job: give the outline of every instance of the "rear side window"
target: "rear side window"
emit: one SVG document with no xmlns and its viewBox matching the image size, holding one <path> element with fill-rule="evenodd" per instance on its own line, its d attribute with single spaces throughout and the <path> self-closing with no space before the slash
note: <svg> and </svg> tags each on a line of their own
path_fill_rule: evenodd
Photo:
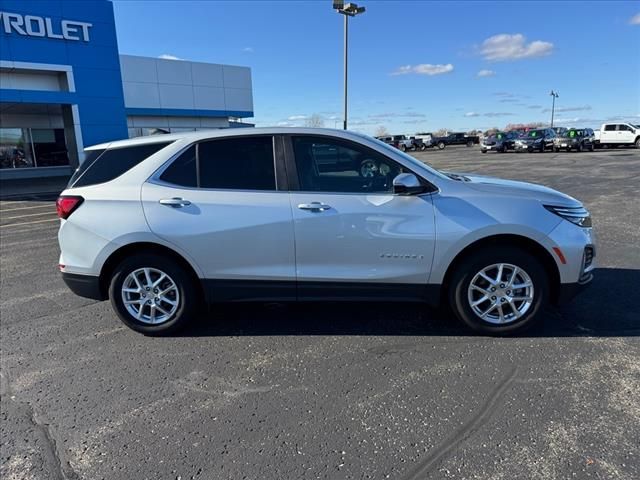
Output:
<svg viewBox="0 0 640 480">
<path fill-rule="evenodd" d="M 197 187 L 196 146 L 191 146 L 177 158 L 172 163 L 160 176 L 160 180 L 174 185 L 188 187 Z"/>
<path fill-rule="evenodd" d="M 615 131 L 616 129 L 616 125 L 614 124 L 608 124 L 606 125 L 605 126 L 605 131 Z"/>
<path fill-rule="evenodd" d="M 106 150 L 91 161 L 88 157 L 69 182 L 69 187 L 79 187 L 104 183 L 113 180 L 143 161 L 150 156 L 169 145 L 172 142 L 161 142 Z"/>
<path fill-rule="evenodd" d="M 273 138 L 269 136 L 233 138 L 208 141 L 198 144 L 198 152 L 199 186 L 203 188 L 247 190 L 276 190 Z"/>
</svg>

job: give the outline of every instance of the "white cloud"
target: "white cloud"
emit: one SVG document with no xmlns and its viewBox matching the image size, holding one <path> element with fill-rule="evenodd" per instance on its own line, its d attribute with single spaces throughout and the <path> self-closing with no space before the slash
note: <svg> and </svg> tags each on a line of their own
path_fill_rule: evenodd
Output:
<svg viewBox="0 0 640 480">
<path fill-rule="evenodd" d="M 476 112 L 468 112 L 463 115 L 466 117 L 476 117 L 480 116 L 480 114 Z"/>
<path fill-rule="evenodd" d="M 488 112 L 483 114 L 486 117 L 498 117 L 509 116 L 513 116 L 514 114 L 510 112 Z"/>
<path fill-rule="evenodd" d="M 552 53 L 554 46 L 552 43 L 538 40 L 526 43 L 526 38 L 521 34 L 499 34 L 488 38 L 483 42 L 480 51 L 482 55 L 486 60 L 495 61 L 506 61 L 545 56 Z"/>
<path fill-rule="evenodd" d="M 454 70 L 454 66 L 451 64 L 420 64 L 416 65 L 407 65 L 399 67 L 392 75 L 418 74 L 431 76 L 449 73 Z"/>
<path fill-rule="evenodd" d="M 277 122 L 276 126 L 281 127 L 291 127 L 295 126 L 295 124 L 291 122 L 285 121 L 279 121 L 281 122 Z"/>
<path fill-rule="evenodd" d="M 163 54 L 158 57 L 158 58 L 168 60 L 182 60 L 182 59 L 176 56 L 169 54 Z"/>
<path fill-rule="evenodd" d="M 244 52 L 249 53 L 254 53 L 254 48 L 252 47 L 245 47 L 241 50 Z"/>
<path fill-rule="evenodd" d="M 307 115 L 292 115 L 287 118 L 288 121 L 296 121 L 309 119 Z"/>
<path fill-rule="evenodd" d="M 492 70 L 486 69 L 482 69 L 477 73 L 477 77 L 488 77 L 495 76 L 496 74 L 496 72 Z"/>
<path fill-rule="evenodd" d="M 588 105 L 587 105 L 582 106 L 559 107 L 555 108 L 555 112 L 566 112 L 583 111 L 587 111 L 592 109 L 592 107 Z M 546 108 L 541 112 L 546 113 L 551 112 L 551 108 Z"/>
<path fill-rule="evenodd" d="M 630 18 L 629 23 L 631 25 L 640 25 L 640 13 L 637 14 Z"/>
</svg>

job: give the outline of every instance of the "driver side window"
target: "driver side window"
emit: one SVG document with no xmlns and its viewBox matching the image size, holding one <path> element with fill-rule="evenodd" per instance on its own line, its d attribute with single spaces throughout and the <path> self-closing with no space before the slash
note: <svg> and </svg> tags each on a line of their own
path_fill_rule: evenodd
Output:
<svg viewBox="0 0 640 480">
<path fill-rule="evenodd" d="M 345 193 L 393 193 L 393 180 L 397 175 L 408 171 L 400 165 L 381 154 L 347 141 L 341 141 L 325 137 L 303 136 L 292 137 L 293 147 L 301 191 Z"/>
</svg>

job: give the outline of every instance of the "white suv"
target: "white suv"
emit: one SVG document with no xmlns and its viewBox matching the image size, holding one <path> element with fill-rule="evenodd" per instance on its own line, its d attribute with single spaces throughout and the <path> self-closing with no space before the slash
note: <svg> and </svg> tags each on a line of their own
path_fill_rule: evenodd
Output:
<svg viewBox="0 0 640 480">
<path fill-rule="evenodd" d="M 58 200 L 60 256 L 60 267 L 65 282 L 76 294 L 97 299 L 108 299 L 125 325 L 147 334 L 169 333 L 181 327 L 193 317 L 200 302 L 253 301 L 358 300 L 444 302 L 470 327 L 489 334 L 508 334 L 532 325 L 546 303 L 568 299 L 592 279 L 595 251 L 590 215 L 577 200 L 545 187 L 520 182 L 440 172 L 382 142 L 352 132 L 318 129 L 254 129 L 153 136 L 89 147 L 85 159 Z"/>
</svg>

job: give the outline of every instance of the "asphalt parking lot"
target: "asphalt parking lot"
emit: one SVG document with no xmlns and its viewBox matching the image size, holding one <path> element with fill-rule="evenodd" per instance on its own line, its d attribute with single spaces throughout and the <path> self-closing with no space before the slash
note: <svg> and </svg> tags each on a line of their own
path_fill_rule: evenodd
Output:
<svg viewBox="0 0 640 480">
<path fill-rule="evenodd" d="M 593 286 L 569 305 L 546 312 L 544 323 L 520 338 L 475 337 L 442 312 L 429 311 L 418 305 L 336 304 L 285 306 L 240 305 L 219 307 L 177 338 L 146 338 L 122 326 L 107 304 L 74 297 L 62 282 L 57 271 L 57 221 L 51 197 L 17 198 L 0 202 L 1 278 L 0 309 L 1 386 L 0 475 L 3 479 L 287 479 L 291 478 L 494 479 L 640 479 L 640 308 L 637 295 L 640 282 L 640 152 L 633 150 L 597 151 L 593 153 L 481 154 L 477 149 L 452 148 L 415 154 L 438 168 L 544 183 L 581 199 L 592 213 L 599 240 L 598 271 Z"/>
</svg>

